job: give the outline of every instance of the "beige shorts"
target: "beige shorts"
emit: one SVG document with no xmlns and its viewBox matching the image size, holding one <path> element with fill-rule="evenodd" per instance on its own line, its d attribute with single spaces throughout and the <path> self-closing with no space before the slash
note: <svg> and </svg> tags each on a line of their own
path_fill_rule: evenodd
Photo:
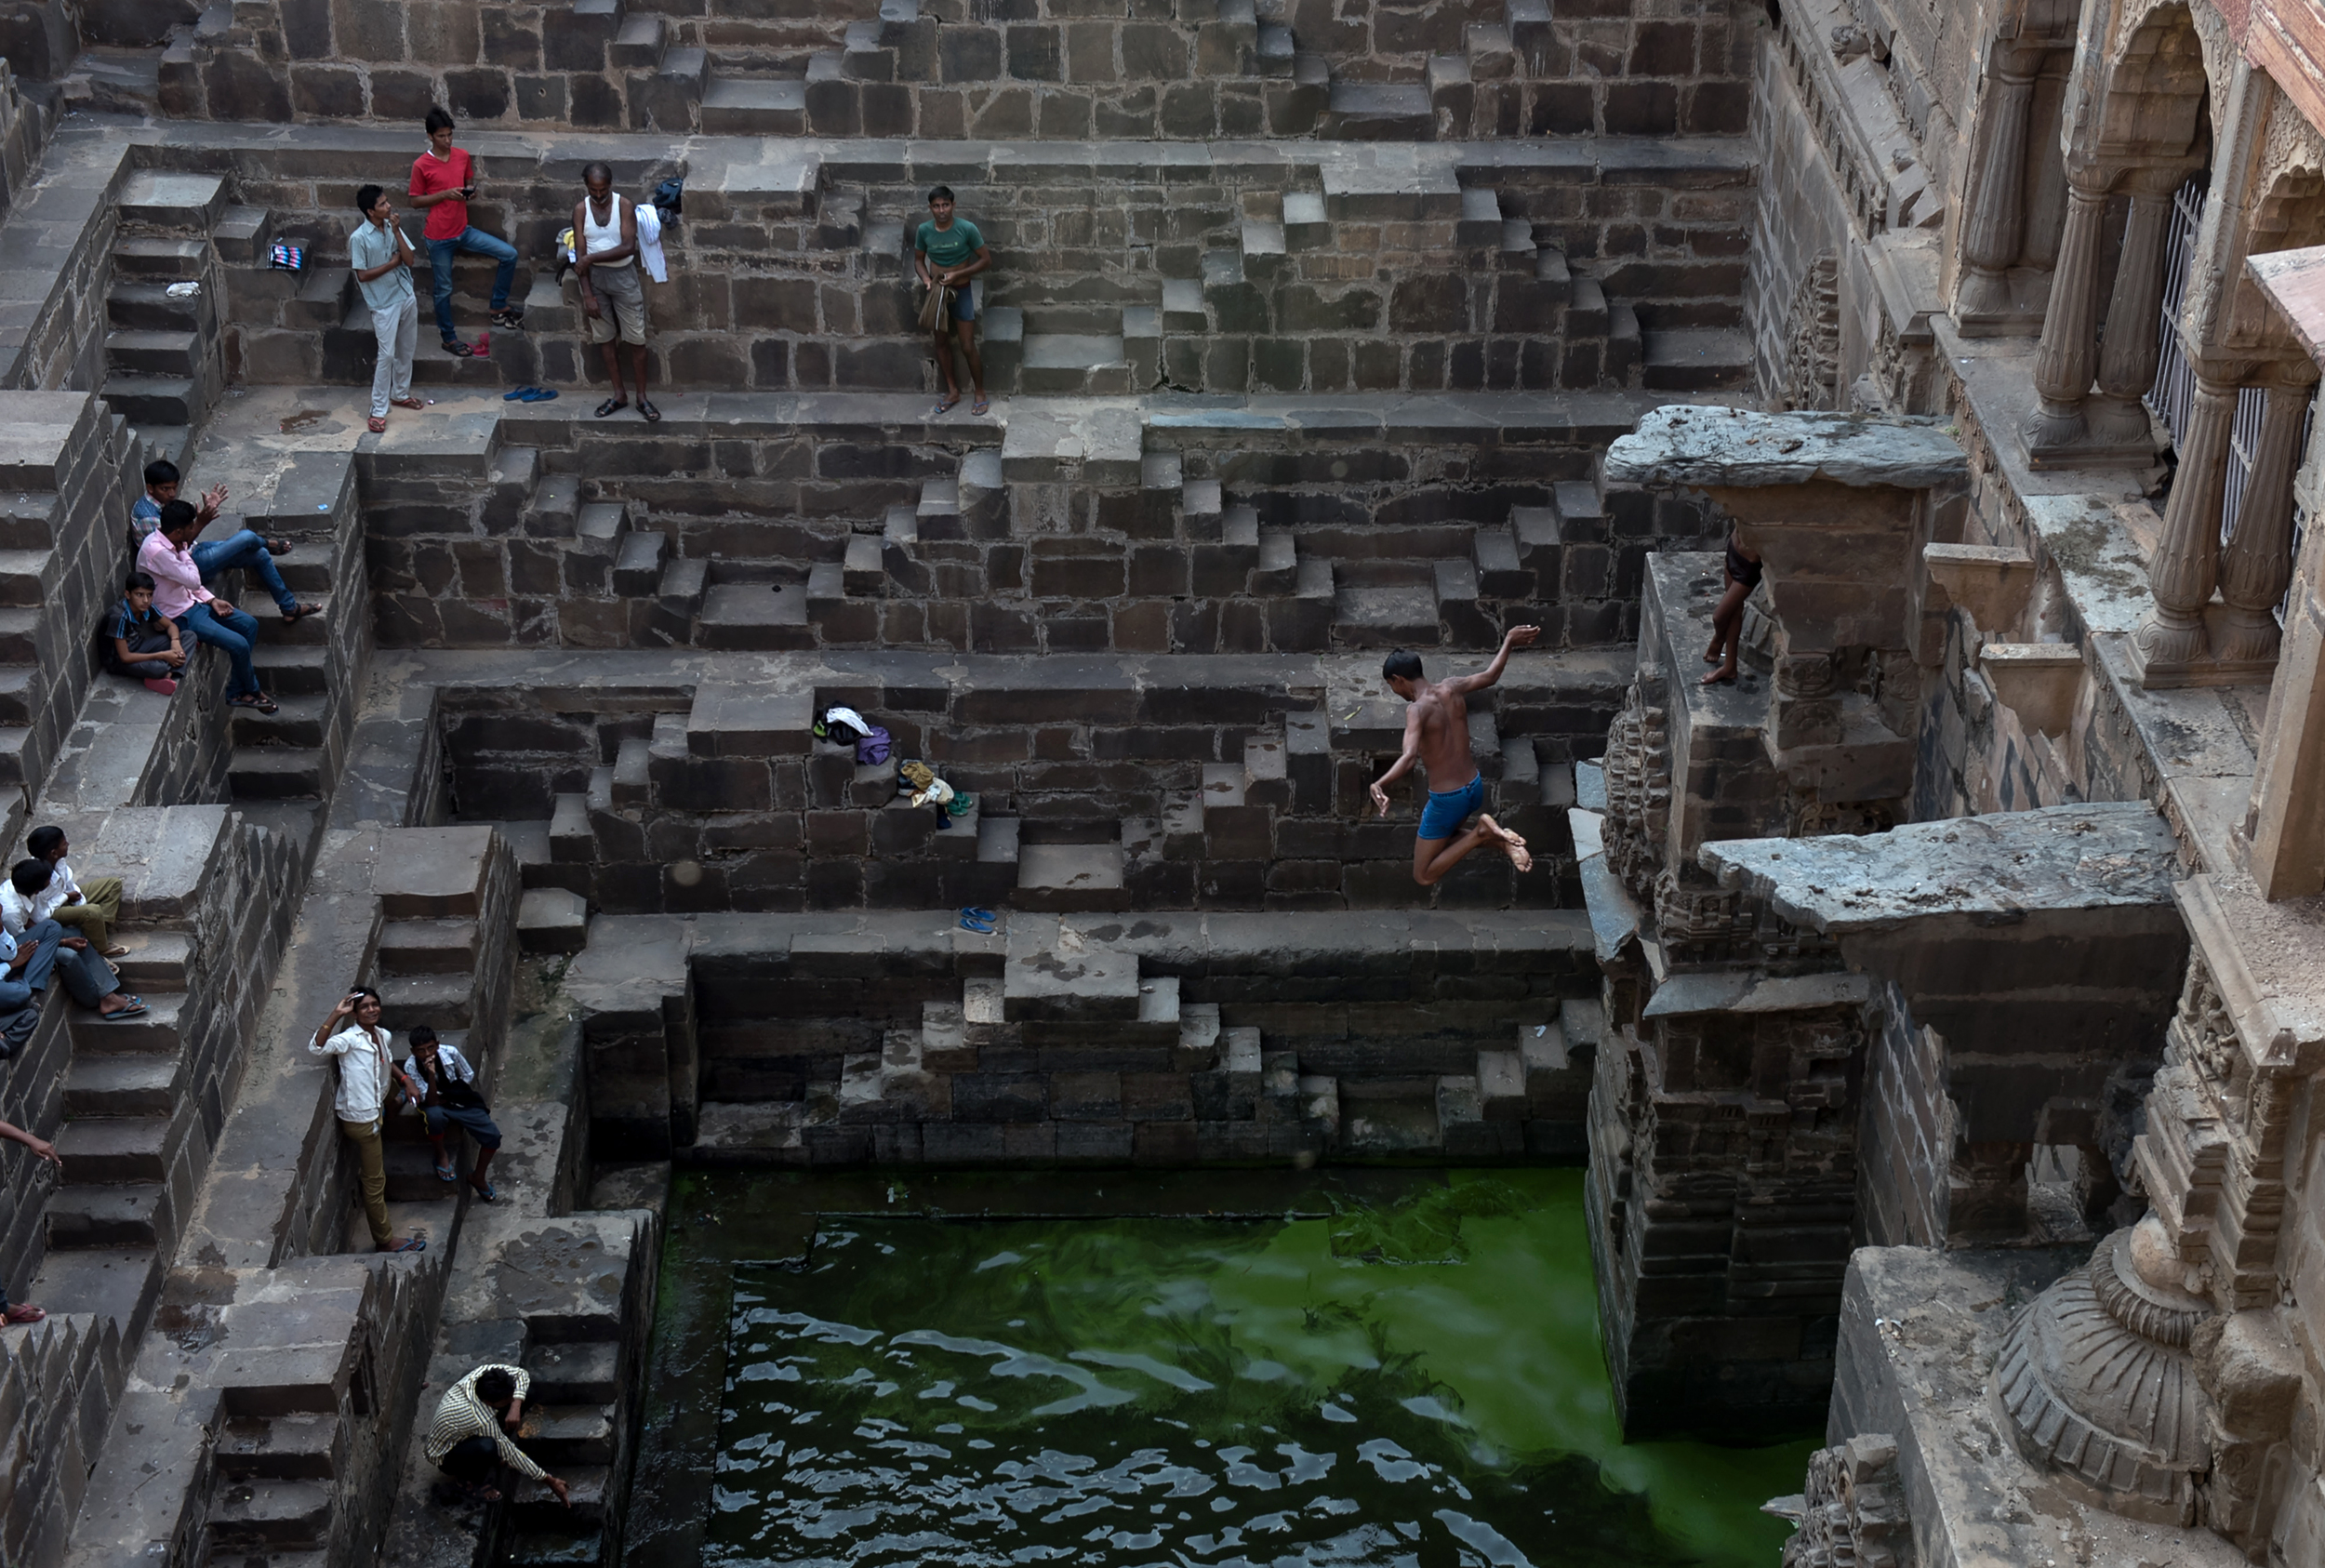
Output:
<svg viewBox="0 0 2325 1568">
<path fill-rule="evenodd" d="M 589 275 L 591 287 L 601 307 L 599 315 L 586 318 L 591 341 L 604 344 L 615 340 L 618 329 L 621 342 L 643 345 L 645 341 L 646 312 L 639 267 L 634 261 L 627 265 L 603 270 L 592 268 Z"/>
</svg>

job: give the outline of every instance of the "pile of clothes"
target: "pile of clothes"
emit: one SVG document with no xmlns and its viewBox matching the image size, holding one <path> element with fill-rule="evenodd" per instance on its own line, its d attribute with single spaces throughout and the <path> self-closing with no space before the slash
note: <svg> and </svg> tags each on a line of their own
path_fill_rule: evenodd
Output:
<svg viewBox="0 0 2325 1568">
<path fill-rule="evenodd" d="M 811 727 L 816 737 L 830 743 L 854 745 L 858 765 L 877 765 L 889 760 L 892 753 L 892 738 L 885 728 L 871 723 L 852 708 L 834 704 L 820 711 Z M 909 797 L 914 807 L 934 807 L 946 821 L 966 816 L 975 808 L 976 795 L 958 791 L 923 761 L 907 760 L 897 763 L 898 793 Z"/>
</svg>

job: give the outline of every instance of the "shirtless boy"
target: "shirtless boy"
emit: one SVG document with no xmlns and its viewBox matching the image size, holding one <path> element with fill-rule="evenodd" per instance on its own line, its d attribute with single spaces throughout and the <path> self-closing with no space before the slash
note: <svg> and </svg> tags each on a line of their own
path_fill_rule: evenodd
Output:
<svg viewBox="0 0 2325 1568">
<path fill-rule="evenodd" d="M 1384 817 L 1391 809 L 1387 787 L 1420 763 L 1432 787 L 1420 817 L 1414 864 L 1415 881 L 1426 887 L 1442 879 L 1453 867 L 1482 844 L 1497 845 L 1521 872 L 1534 863 L 1523 838 L 1500 827 L 1490 815 L 1481 814 L 1486 792 L 1471 755 L 1466 697 L 1498 682 L 1514 648 L 1531 645 L 1541 635 L 1538 626 L 1511 628 L 1489 668 L 1480 673 L 1431 683 L 1425 679 L 1419 656 L 1401 649 L 1385 659 L 1383 672 L 1389 688 L 1409 704 L 1402 754 L 1371 788 L 1371 797 Z M 1477 825 L 1461 832 L 1461 824 L 1477 813 Z"/>
</svg>

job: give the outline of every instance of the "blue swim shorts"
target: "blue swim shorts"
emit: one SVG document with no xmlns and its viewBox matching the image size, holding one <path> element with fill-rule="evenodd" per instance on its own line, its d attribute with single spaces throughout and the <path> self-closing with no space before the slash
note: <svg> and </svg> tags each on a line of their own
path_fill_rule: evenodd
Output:
<svg viewBox="0 0 2325 1568">
<path fill-rule="evenodd" d="M 1452 838 L 1470 816 L 1481 810 L 1485 803 L 1485 787 L 1481 774 L 1462 787 L 1445 791 L 1430 791 L 1421 814 L 1417 835 L 1420 840 L 1443 840 Z"/>
<path fill-rule="evenodd" d="M 951 319 L 957 322 L 974 322 L 976 318 L 976 308 L 974 283 L 955 287 L 950 312 Z"/>
</svg>

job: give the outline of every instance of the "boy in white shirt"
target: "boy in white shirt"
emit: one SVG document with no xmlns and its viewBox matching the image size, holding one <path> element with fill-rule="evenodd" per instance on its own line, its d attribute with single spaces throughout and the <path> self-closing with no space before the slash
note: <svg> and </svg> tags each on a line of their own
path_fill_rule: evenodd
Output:
<svg viewBox="0 0 2325 1568">
<path fill-rule="evenodd" d="M 113 928 L 119 920 L 124 884 L 117 878 L 93 878 L 86 884 L 80 884 L 66 858 L 70 847 L 64 830 L 53 824 L 37 828 L 27 837 L 26 847 L 32 858 L 49 863 L 52 876 L 46 889 L 29 898 L 17 892 L 12 880 L 0 890 L 0 924 L 11 936 L 21 935 L 28 925 L 48 919 L 75 929 L 108 960 L 127 955 L 127 948 L 111 942 Z"/>
</svg>

